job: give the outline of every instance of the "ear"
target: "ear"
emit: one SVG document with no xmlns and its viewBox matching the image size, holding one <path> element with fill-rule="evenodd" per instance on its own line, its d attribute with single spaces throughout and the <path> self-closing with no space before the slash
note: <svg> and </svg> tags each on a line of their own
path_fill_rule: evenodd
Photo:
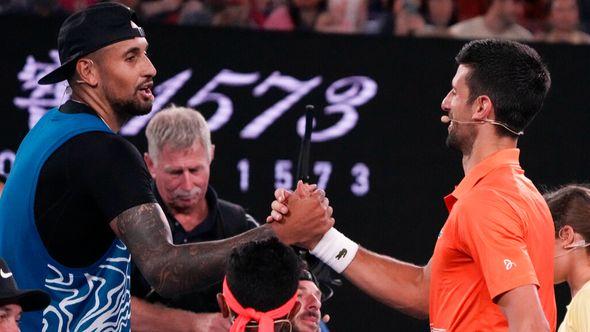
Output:
<svg viewBox="0 0 590 332">
<path fill-rule="evenodd" d="M 224 297 L 222 293 L 218 293 L 216 296 L 218 305 L 221 313 L 224 318 L 228 318 L 229 316 L 229 309 L 225 301 Z"/>
<path fill-rule="evenodd" d="M 78 83 L 86 84 L 92 87 L 96 87 L 98 85 L 99 77 L 98 70 L 96 64 L 93 60 L 86 58 L 82 58 L 77 61 L 76 66 L 76 71 L 79 77 Z"/>
<path fill-rule="evenodd" d="M 297 314 L 301 308 L 301 302 L 297 301 L 296 302 L 295 304 L 289 313 L 287 317 L 288 320 L 292 320 Z"/>
<path fill-rule="evenodd" d="M 571 245 L 575 242 L 575 232 L 571 226 L 570 225 L 566 225 L 560 229 L 558 235 L 558 239 L 555 241 L 559 241 L 560 245 L 564 247 Z"/>
<path fill-rule="evenodd" d="M 472 120 L 477 121 L 482 121 L 486 119 L 494 118 L 493 113 L 494 111 L 492 102 L 490 98 L 486 95 L 478 96 L 474 101 L 472 106 L 473 108 Z"/>
<path fill-rule="evenodd" d="M 215 145 L 211 144 L 210 154 L 209 158 L 210 162 L 212 162 L 214 158 L 215 150 Z"/>
<path fill-rule="evenodd" d="M 146 152 L 145 154 L 144 152 L 144 160 L 149 171 L 153 179 L 157 178 L 156 177 L 155 168 L 155 164 L 150 155 Z"/>
</svg>

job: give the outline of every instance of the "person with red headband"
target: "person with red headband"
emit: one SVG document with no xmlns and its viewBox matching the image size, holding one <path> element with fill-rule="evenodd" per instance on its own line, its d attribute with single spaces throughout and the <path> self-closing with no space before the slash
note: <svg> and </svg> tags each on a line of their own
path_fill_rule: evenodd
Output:
<svg viewBox="0 0 590 332">
<path fill-rule="evenodd" d="M 275 238 L 258 242 L 252 242 L 234 249 L 229 259 L 223 284 L 223 292 L 217 295 L 218 301 L 222 314 L 232 322 L 230 332 L 256 331 L 263 332 L 275 332 L 292 331 L 291 319 L 299 312 L 298 292 L 299 276 L 302 270 L 303 265 L 293 249 L 281 243 Z"/>
</svg>

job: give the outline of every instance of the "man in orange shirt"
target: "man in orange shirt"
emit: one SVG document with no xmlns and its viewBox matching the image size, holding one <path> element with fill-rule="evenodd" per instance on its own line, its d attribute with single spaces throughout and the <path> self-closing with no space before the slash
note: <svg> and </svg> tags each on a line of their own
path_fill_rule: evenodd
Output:
<svg viewBox="0 0 590 332">
<path fill-rule="evenodd" d="M 371 252 L 357 245 L 334 228 L 308 244 L 311 253 L 339 272 L 368 294 L 388 305 L 416 317 L 429 317 L 432 331 L 555 331 L 556 315 L 553 285 L 553 254 L 554 228 L 548 207 L 531 181 L 526 178 L 519 164 L 518 138 L 541 108 L 550 86 L 550 74 L 536 51 L 525 45 L 509 41 L 481 40 L 467 43 L 456 57 L 458 68 L 450 91 L 440 105 L 445 114 L 440 120 L 448 125 L 447 145 L 461 152 L 465 177 L 452 193 L 444 199 L 450 214 L 439 236 L 432 258 L 426 266 L 418 266 Z M 266 221 L 289 222 L 288 211 L 292 193 L 277 189 L 272 214 Z"/>
</svg>

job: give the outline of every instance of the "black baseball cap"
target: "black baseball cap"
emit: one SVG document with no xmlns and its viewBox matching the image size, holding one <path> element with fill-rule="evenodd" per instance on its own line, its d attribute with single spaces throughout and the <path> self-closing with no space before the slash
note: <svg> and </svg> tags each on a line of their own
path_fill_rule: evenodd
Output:
<svg viewBox="0 0 590 332">
<path fill-rule="evenodd" d="M 16 304 L 20 305 L 23 311 L 34 311 L 43 309 L 49 305 L 50 301 L 50 296 L 45 292 L 41 290 L 27 289 L 19 289 L 17 285 L 12 272 L 4 260 L 0 257 L 0 306 L 10 304 Z"/>
<path fill-rule="evenodd" d="M 61 26 L 58 36 L 58 49 L 61 66 L 39 79 L 38 84 L 53 84 L 68 79 L 75 67 L 76 61 L 81 57 L 117 42 L 138 37 L 145 37 L 145 31 L 136 24 L 137 18 L 133 10 L 121 4 L 112 2 L 105 2 L 96 4 L 69 16 Z"/>
</svg>

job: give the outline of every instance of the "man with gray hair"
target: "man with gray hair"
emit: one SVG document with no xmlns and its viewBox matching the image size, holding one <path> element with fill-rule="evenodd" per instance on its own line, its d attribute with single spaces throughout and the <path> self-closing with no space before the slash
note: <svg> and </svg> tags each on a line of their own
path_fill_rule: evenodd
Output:
<svg viewBox="0 0 590 332">
<path fill-rule="evenodd" d="M 154 192 L 167 217 L 174 244 L 181 244 L 223 239 L 242 233 L 259 225 L 241 206 L 219 199 L 213 188 L 209 186 L 210 167 L 214 154 L 214 146 L 211 142 L 210 132 L 205 119 L 198 111 L 189 108 L 173 106 L 159 112 L 152 118 L 147 127 L 148 152 L 144 154 L 144 159 L 155 183 Z M 202 290 L 172 299 L 162 297 L 155 293 L 136 268 L 132 275 L 132 331 L 176 331 L 228 331 L 230 324 L 220 313 L 213 313 L 219 310 L 215 295 L 221 291 L 221 281 Z M 167 306 L 166 308 L 151 302 L 158 302 Z"/>
</svg>

